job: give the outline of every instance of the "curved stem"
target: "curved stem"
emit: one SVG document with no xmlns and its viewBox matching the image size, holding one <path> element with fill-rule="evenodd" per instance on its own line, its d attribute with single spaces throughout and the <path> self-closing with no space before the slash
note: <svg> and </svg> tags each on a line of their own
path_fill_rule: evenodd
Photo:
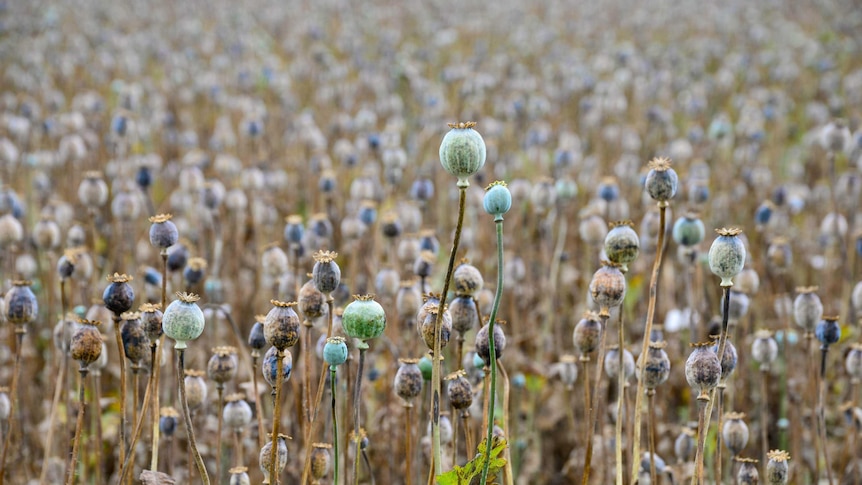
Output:
<svg viewBox="0 0 862 485">
<path fill-rule="evenodd" d="M 184 349 L 177 349 L 177 380 L 179 384 L 179 393 L 183 414 L 184 421 L 189 440 L 190 452 L 196 465 L 202 481 L 206 485 L 210 485 L 210 480 L 205 465 L 197 447 L 188 404 L 186 394 L 186 389 L 184 377 Z"/>
<path fill-rule="evenodd" d="M 88 370 L 85 366 L 79 369 L 80 376 L 79 387 L 79 407 L 77 419 L 72 451 L 70 461 L 68 468 L 68 474 L 66 484 L 70 485 L 74 483 L 80 439 L 82 434 L 84 417 L 86 405 L 85 396 L 85 384 Z"/>
<path fill-rule="evenodd" d="M 354 431 L 354 441 L 355 445 L 354 462 L 354 470 L 353 481 L 354 485 L 359 484 L 359 472 L 360 448 L 360 406 L 361 386 L 364 369 L 364 364 L 366 348 L 360 347 L 359 352 L 359 357 L 357 374 L 356 379 L 356 384 L 354 388 L 353 405 Z"/>
<path fill-rule="evenodd" d="M 23 341 L 23 336 L 26 332 L 24 325 L 17 325 L 15 330 L 17 341 L 15 360 L 13 372 L 12 382 L 9 394 L 10 403 L 9 422 L 7 432 L 4 438 L 2 452 L 0 452 L 0 485 L 3 484 L 5 475 L 4 470 L 6 469 L 5 465 L 12 434 L 14 430 L 14 426 L 17 416 L 15 407 L 17 399 L 17 392 L 20 370 L 21 353 Z"/>
<path fill-rule="evenodd" d="M 504 280 L 503 275 L 503 217 L 499 214 L 495 219 L 497 246 L 497 285 L 493 304 L 489 319 L 488 341 L 489 345 L 489 357 L 491 361 L 488 365 L 490 369 L 490 381 L 488 415 L 486 434 L 485 459 L 480 482 L 483 485 L 487 483 L 490 464 L 490 457 L 493 446 L 493 429 L 495 405 L 496 381 L 497 372 L 494 327 L 503 291 Z"/>
<path fill-rule="evenodd" d="M 666 223 L 666 214 L 667 202 L 658 204 L 660 216 L 656 254 L 650 279 L 648 307 L 642 345 L 641 356 L 647 355 L 650 338 L 656 307 L 658 282 L 664 254 Z M 636 392 L 634 411 L 634 434 L 632 442 L 633 452 L 631 483 L 637 483 L 639 468 L 639 462 L 642 414 L 642 399 L 644 392 L 644 387 L 646 367 L 642 366 Z"/>
<path fill-rule="evenodd" d="M 332 427 L 333 435 L 333 464 L 334 470 L 333 481 L 333 485 L 338 485 L 339 481 L 338 477 L 340 456 L 338 450 L 339 437 L 337 424 L 336 401 L 336 368 L 331 366 L 330 371 L 331 406 Z"/>
<path fill-rule="evenodd" d="M 121 474 L 124 467 L 126 454 L 125 449 L 127 419 L 126 412 L 126 397 L 127 393 L 125 365 L 126 356 L 121 336 L 120 323 L 121 319 L 119 314 L 114 314 L 113 319 L 116 343 L 118 348 L 118 352 L 120 368 L 120 406 L 121 410 L 119 432 L 119 471 Z"/>
<path fill-rule="evenodd" d="M 587 485 L 589 481 L 593 451 L 593 437 L 598 419 L 598 412 L 596 411 L 597 401 L 599 395 L 601 380 L 603 373 L 606 343 L 607 337 L 607 323 L 609 316 L 608 310 L 604 308 L 600 314 L 601 332 L 600 343 L 597 358 L 596 376 L 591 400 L 589 404 L 591 419 L 587 424 L 588 428 L 588 435 L 584 469 L 584 474 L 582 480 L 582 485 Z"/>
<path fill-rule="evenodd" d="M 651 484 L 657 484 L 656 467 L 654 458 L 656 453 L 655 432 L 655 390 L 651 389 L 647 391 L 648 399 L 648 421 L 649 446 L 650 460 L 650 474 Z M 638 461 L 638 457 L 635 456 L 631 459 Z"/>
<path fill-rule="evenodd" d="M 277 485 L 279 481 L 276 471 L 277 467 L 278 430 L 280 422 L 281 394 L 284 371 L 283 361 L 284 355 L 284 351 L 279 349 L 277 353 L 277 360 L 276 365 L 277 371 L 276 376 L 274 402 L 273 421 L 272 427 L 269 472 L 269 483 Z"/>
<path fill-rule="evenodd" d="M 442 375 L 441 366 L 442 353 L 441 348 L 441 336 L 443 311 L 438 311 L 435 321 L 434 337 L 434 347 L 432 355 L 432 444 L 434 468 L 434 477 L 442 475 L 442 456 L 440 430 L 439 424 L 440 416 L 441 376 Z M 466 202 L 466 190 L 468 183 L 463 185 L 459 180 L 459 208 L 452 249 L 450 255 L 440 301 L 441 309 L 445 303 L 454 268 L 455 258 L 460 241 Z M 493 341 L 493 334 L 490 334 L 490 341 Z"/>
</svg>

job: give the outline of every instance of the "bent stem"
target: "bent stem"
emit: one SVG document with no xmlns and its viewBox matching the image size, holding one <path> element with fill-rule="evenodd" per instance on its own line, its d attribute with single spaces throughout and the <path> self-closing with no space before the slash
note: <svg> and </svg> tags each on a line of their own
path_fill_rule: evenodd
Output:
<svg viewBox="0 0 862 485">
<path fill-rule="evenodd" d="M 10 402 L 9 423 L 3 444 L 2 452 L 0 452 L 0 485 L 4 483 L 6 457 L 7 457 L 11 437 L 17 417 L 15 405 L 17 400 L 17 392 L 20 370 L 20 364 L 23 341 L 23 337 L 26 332 L 26 328 L 22 325 L 17 325 L 15 329 L 17 340 L 16 353 L 11 386 L 9 396 Z"/>
<path fill-rule="evenodd" d="M 361 342 L 359 349 L 359 359 L 356 380 L 356 384 L 354 388 L 353 403 L 354 433 L 355 452 L 354 455 L 354 472 L 353 481 L 354 485 L 359 484 L 359 470 L 360 448 L 360 403 L 361 387 L 364 365 L 365 355 L 367 348 L 366 342 Z"/>
<path fill-rule="evenodd" d="M 601 327 L 601 336 L 597 359 L 596 377 L 591 400 L 588 404 L 589 408 L 590 419 L 587 424 L 588 428 L 587 433 L 587 445 L 582 485 L 587 485 L 589 481 L 593 451 L 593 437 L 598 419 L 598 414 L 595 410 L 599 394 L 602 374 L 603 374 L 606 342 L 607 336 L 607 322 L 610 316 L 607 308 L 603 308 L 599 314 Z"/>
<path fill-rule="evenodd" d="M 491 362 L 487 363 L 490 368 L 490 387 L 488 395 L 488 413 L 486 435 L 485 457 L 480 484 L 485 485 L 488 477 L 492 444 L 495 403 L 497 368 L 497 359 L 495 346 L 494 327 L 503 291 L 504 280 L 503 275 L 503 216 L 498 214 L 495 218 L 495 222 L 497 245 L 497 285 L 493 304 L 489 319 L 488 341 L 489 345 L 489 358 Z M 460 211 L 463 215 L 463 202 Z M 462 198 L 464 193 L 462 189 Z"/>
<path fill-rule="evenodd" d="M 434 345 L 432 363 L 432 440 L 434 471 L 433 476 L 438 476 L 442 474 L 442 457 L 440 427 L 439 423 L 440 419 L 441 372 L 441 336 L 443 311 L 438 311 L 435 321 L 434 336 Z M 442 309 L 445 302 L 454 268 L 455 258 L 460 241 L 466 202 L 466 189 L 469 185 L 468 181 L 458 181 L 459 192 L 459 208 L 452 249 L 451 250 L 447 270 L 442 291 L 440 304 Z M 491 333 L 488 341 L 493 341 L 493 334 Z M 358 457 L 356 467 L 358 470 Z M 482 485 L 486 482 L 483 478 Z M 493 325 L 493 317 L 490 324 Z M 487 474 L 483 471 L 483 477 Z"/>
<path fill-rule="evenodd" d="M 86 405 L 84 388 L 88 371 L 86 364 L 79 369 L 80 376 L 79 385 L 79 407 L 73 444 L 72 452 L 68 468 L 67 485 L 72 485 L 74 482 L 80 439 L 82 434 L 84 417 Z"/>
<path fill-rule="evenodd" d="M 210 480 L 206 468 L 197 447 L 189 408 L 187 400 L 184 376 L 184 349 L 177 349 L 177 378 L 179 386 L 179 392 L 185 426 L 188 436 L 190 448 L 190 452 L 197 467 L 199 474 L 204 485 L 210 485 Z"/>
<path fill-rule="evenodd" d="M 664 254 L 664 241 L 666 229 L 666 210 L 668 201 L 658 203 L 660 218 L 656 254 L 650 279 L 649 298 L 645 329 L 642 344 L 641 356 L 647 355 L 653 322 L 655 316 L 658 282 Z M 644 387 L 646 366 L 642 366 L 636 392 L 634 412 L 634 434 L 632 442 L 633 451 L 631 483 L 637 483 L 639 468 L 640 442 L 641 436 L 642 408 L 642 397 L 644 393 Z M 649 460 L 653 461 L 652 454 Z"/>
<path fill-rule="evenodd" d="M 276 370 L 277 368 L 276 376 L 274 402 L 273 420 L 271 438 L 271 442 L 269 471 L 270 483 L 277 485 L 279 482 L 279 478 L 276 472 L 278 440 L 278 431 L 280 419 L 282 382 L 284 373 L 284 368 L 283 364 L 284 352 L 282 349 L 278 349 L 277 353 Z"/>
</svg>

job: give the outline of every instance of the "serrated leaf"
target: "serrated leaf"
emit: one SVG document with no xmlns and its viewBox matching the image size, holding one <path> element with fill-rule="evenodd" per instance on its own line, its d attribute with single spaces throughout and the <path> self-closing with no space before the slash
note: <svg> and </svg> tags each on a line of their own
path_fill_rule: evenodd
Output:
<svg viewBox="0 0 862 485">
<path fill-rule="evenodd" d="M 460 466 L 454 466 L 452 470 L 448 471 L 437 477 L 437 481 L 438 485 L 470 485 L 478 482 L 485 464 L 486 441 L 482 441 L 478 446 L 476 456 L 462 467 Z M 500 456 L 507 447 L 507 443 L 505 439 L 496 438 L 490 454 L 489 469 L 489 476 L 494 476 L 506 465 L 507 461 Z"/>
</svg>

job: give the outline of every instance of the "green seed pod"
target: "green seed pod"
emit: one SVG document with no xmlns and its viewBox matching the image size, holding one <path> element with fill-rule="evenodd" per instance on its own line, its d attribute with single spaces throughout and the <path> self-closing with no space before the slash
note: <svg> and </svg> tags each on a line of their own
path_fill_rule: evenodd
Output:
<svg viewBox="0 0 862 485">
<path fill-rule="evenodd" d="M 295 302 L 284 302 L 276 300 L 270 300 L 273 307 L 267 315 L 264 324 L 264 333 L 267 343 L 280 350 L 293 346 L 299 341 L 299 335 L 300 319 L 293 307 L 298 304 Z"/>
<path fill-rule="evenodd" d="M 674 224 L 672 230 L 672 237 L 677 244 L 687 247 L 693 247 L 700 243 L 705 238 L 705 228 L 703 223 L 695 213 L 689 212 L 678 219 Z"/>
<path fill-rule="evenodd" d="M 502 216 L 510 210 L 512 205 L 512 195 L 504 181 L 495 181 L 488 186 L 485 190 L 485 195 L 483 199 L 483 207 L 486 213 L 495 216 L 495 220 L 502 220 Z"/>
<path fill-rule="evenodd" d="M 628 272 L 628 264 L 632 263 L 637 257 L 639 252 L 639 240 L 631 221 L 611 222 L 611 229 L 606 235 L 604 241 L 604 250 L 607 257 L 613 263 L 619 264 L 623 273 Z"/>
<path fill-rule="evenodd" d="M 737 228 L 724 228 L 716 230 L 718 236 L 713 242 L 710 248 L 708 256 L 710 270 L 717 276 L 721 277 L 721 287 L 733 286 L 733 278 L 742 271 L 746 257 L 746 250 L 744 244 L 738 236 L 742 233 L 742 230 Z"/>
<path fill-rule="evenodd" d="M 187 348 L 187 341 L 194 340 L 198 338 L 203 332 L 205 325 L 205 318 L 203 312 L 195 302 L 200 299 L 197 295 L 185 293 L 177 293 L 178 299 L 173 301 L 166 309 L 162 318 L 162 324 L 164 333 L 170 338 L 175 340 L 175 349 L 183 349 Z"/>
<path fill-rule="evenodd" d="M 325 362 L 331 366 L 337 366 L 343 364 L 348 359 L 348 349 L 344 338 L 335 336 L 327 339 L 323 349 L 323 358 Z"/>
<path fill-rule="evenodd" d="M 386 316 L 385 311 L 381 305 L 373 300 L 373 295 L 355 296 L 355 301 L 351 302 L 344 310 L 342 317 L 342 324 L 346 335 L 352 338 L 358 339 L 367 347 L 364 341 L 379 337 L 384 332 L 386 325 Z"/>
<path fill-rule="evenodd" d="M 430 381 L 432 377 L 432 363 L 431 359 L 428 354 L 421 358 L 417 364 L 421 372 L 424 381 Z"/>
<path fill-rule="evenodd" d="M 458 185 L 464 187 L 469 186 L 467 178 L 478 172 L 484 165 L 486 158 L 486 148 L 485 143 L 480 134 L 473 129 L 475 122 L 449 124 L 450 130 L 444 137 L 441 143 L 439 151 L 440 162 L 445 170 L 452 175 L 458 178 Z"/>
<path fill-rule="evenodd" d="M 99 359 L 102 349 L 102 338 L 97 326 L 100 322 L 84 320 L 80 320 L 78 325 L 71 338 L 70 347 L 70 353 L 72 358 L 80 362 L 82 368 L 85 368 Z"/>
<path fill-rule="evenodd" d="M 742 413 L 735 413 L 731 412 L 726 414 L 724 423 L 721 431 L 724 444 L 733 456 L 737 456 L 746 446 L 749 439 L 749 429 L 747 425 L 743 420 L 746 414 Z"/>
<path fill-rule="evenodd" d="M 768 460 L 766 470 L 766 483 L 770 485 L 784 485 L 788 483 L 789 475 L 789 468 L 788 463 L 790 456 L 786 451 L 778 450 L 772 450 L 767 453 Z"/>
</svg>

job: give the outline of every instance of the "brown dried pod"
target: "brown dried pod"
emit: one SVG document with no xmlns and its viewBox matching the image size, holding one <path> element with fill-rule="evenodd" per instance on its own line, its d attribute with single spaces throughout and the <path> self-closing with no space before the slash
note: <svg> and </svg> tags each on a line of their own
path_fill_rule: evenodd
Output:
<svg viewBox="0 0 862 485">
<path fill-rule="evenodd" d="M 460 410 L 469 408 L 473 400 L 472 387 L 466 377 L 466 373 L 463 369 L 454 372 L 445 377 L 444 380 L 448 381 L 447 390 L 447 395 L 451 404 L 455 409 Z"/>
<path fill-rule="evenodd" d="M 237 351 L 236 347 L 226 346 L 220 346 L 212 349 L 213 354 L 207 365 L 207 373 L 210 379 L 217 383 L 217 387 L 221 387 L 236 376 L 238 368 Z"/>
<path fill-rule="evenodd" d="M 308 280 L 301 288 L 299 293 L 298 304 L 299 310 L 307 320 L 312 321 L 324 315 L 326 311 L 326 298 L 322 292 L 318 289 L 313 280 Z"/>
<path fill-rule="evenodd" d="M 80 325 L 76 329 L 72 335 L 70 346 L 70 351 L 72 358 L 80 362 L 82 368 L 86 368 L 90 364 L 98 360 L 102 349 L 102 339 L 101 334 L 97 327 L 100 322 L 85 320 L 79 320 Z"/>
<path fill-rule="evenodd" d="M 400 366 L 394 378 L 394 388 L 397 395 L 409 404 L 410 402 L 421 394 L 423 383 L 423 378 L 422 373 L 418 365 L 420 359 L 399 359 Z"/>
</svg>

